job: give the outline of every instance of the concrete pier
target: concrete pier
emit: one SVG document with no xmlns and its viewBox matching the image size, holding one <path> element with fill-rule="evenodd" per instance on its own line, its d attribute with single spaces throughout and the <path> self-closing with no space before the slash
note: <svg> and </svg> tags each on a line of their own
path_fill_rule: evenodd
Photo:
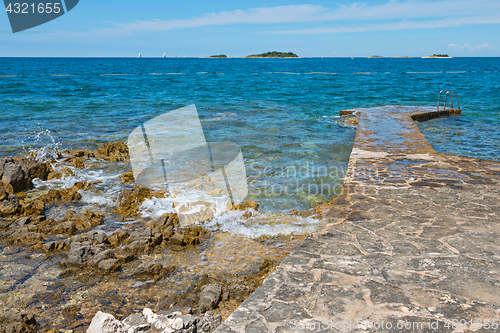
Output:
<svg viewBox="0 0 500 333">
<path fill-rule="evenodd" d="M 414 122 L 438 116 L 458 114 L 460 110 L 433 112 L 437 108 L 422 107 L 384 106 L 376 108 L 345 110 L 341 114 L 355 113 L 359 117 L 358 128 L 342 192 L 315 232 L 306 238 L 241 306 L 218 328 L 219 332 L 500 332 L 500 162 L 437 153 L 427 141 Z"/>
</svg>

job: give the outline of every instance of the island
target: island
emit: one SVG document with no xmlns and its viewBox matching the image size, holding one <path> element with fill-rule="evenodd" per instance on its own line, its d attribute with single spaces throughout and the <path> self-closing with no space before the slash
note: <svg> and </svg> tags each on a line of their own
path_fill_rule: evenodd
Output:
<svg viewBox="0 0 500 333">
<path fill-rule="evenodd" d="M 369 58 L 384 58 L 384 57 L 379 55 L 376 55 L 368 57 Z"/>
<path fill-rule="evenodd" d="M 208 57 L 210 58 L 226 58 L 228 57 L 224 54 L 220 54 L 222 55 L 212 55 Z"/>
<path fill-rule="evenodd" d="M 300 58 L 295 53 L 291 52 L 281 52 L 273 51 L 271 52 L 270 52 L 259 54 L 248 55 L 246 58 Z"/>
<path fill-rule="evenodd" d="M 430 56 L 425 56 L 421 58 L 453 58 L 451 57 L 447 54 L 434 54 Z"/>
</svg>

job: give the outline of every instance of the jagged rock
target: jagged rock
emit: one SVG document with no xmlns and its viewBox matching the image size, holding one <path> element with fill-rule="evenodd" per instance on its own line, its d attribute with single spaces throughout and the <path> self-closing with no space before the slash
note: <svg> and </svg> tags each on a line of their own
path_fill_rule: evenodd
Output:
<svg viewBox="0 0 500 333">
<path fill-rule="evenodd" d="M 121 322 L 117 320 L 110 314 L 105 313 L 100 311 L 98 311 L 94 317 L 89 327 L 86 332 L 89 333 L 129 333 L 130 326 Z"/>
<path fill-rule="evenodd" d="M 65 159 L 64 160 L 63 162 L 70 166 L 74 167 L 75 168 L 82 169 L 85 167 L 83 162 L 80 158 L 76 157 L 69 157 Z"/>
<path fill-rule="evenodd" d="M 20 206 L 19 204 L 19 200 L 17 196 L 13 194 L 9 194 L 7 198 L 3 200 L 0 204 L 0 215 L 4 217 L 7 217 L 16 214 L 18 211 Z"/>
<path fill-rule="evenodd" d="M 44 215 L 45 211 L 45 204 L 43 201 L 39 200 L 35 200 L 25 203 L 26 202 L 21 202 L 23 215 L 28 216 L 39 216 Z"/>
<path fill-rule="evenodd" d="M 142 313 L 137 313 L 129 315 L 127 318 L 123 319 L 123 323 L 130 326 L 136 332 L 140 332 L 149 330 L 151 327 Z"/>
<path fill-rule="evenodd" d="M 30 188 L 32 184 L 29 178 L 29 172 L 26 166 L 10 157 L 4 157 L 0 159 L 0 168 L 1 180 L 5 183 L 11 185 L 15 192 L 21 191 Z"/>
<path fill-rule="evenodd" d="M 32 222 L 30 218 L 28 217 L 23 217 L 16 220 L 15 220 L 14 224 L 18 226 L 19 227 L 25 227 Z"/>
<path fill-rule="evenodd" d="M 31 181 L 37 178 L 43 180 L 47 180 L 49 174 L 53 171 L 50 162 L 38 162 L 32 159 L 27 159 L 26 161 L 25 159 L 25 164 L 28 171 L 29 176 L 29 180 Z"/>
<path fill-rule="evenodd" d="M 116 247 L 118 246 L 130 237 L 129 233 L 125 231 L 121 230 L 114 232 L 108 239 L 108 240 L 112 245 Z"/>
<path fill-rule="evenodd" d="M 119 262 L 117 259 L 107 259 L 99 262 L 98 267 L 100 269 L 106 271 L 114 271 L 120 269 Z"/>
<path fill-rule="evenodd" d="M 67 248 L 67 245 L 65 241 L 54 241 L 50 242 L 43 244 L 42 248 L 47 252 L 50 252 L 64 250 Z"/>
<path fill-rule="evenodd" d="M 106 250 L 105 250 L 97 254 L 92 258 L 92 262 L 94 265 L 98 265 L 101 261 L 109 259 L 115 259 L 115 254 L 114 250 L 110 249 Z"/>
<path fill-rule="evenodd" d="M 170 244 L 177 246 L 185 246 L 186 244 L 186 242 L 184 240 L 184 236 L 181 234 L 177 232 L 176 231 L 170 239 Z"/>
<path fill-rule="evenodd" d="M 120 179 L 125 183 L 130 183 L 134 182 L 134 177 L 132 172 L 124 172 L 124 173 L 120 175 Z"/>
<path fill-rule="evenodd" d="M 87 211 L 84 213 L 78 213 L 70 209 L 65 214 L 65 219 L 73 221 L 75 225 L 78 230 L 85 230 L 91 228 L 95 226 L 103 223 L 103 215 L 95 213 L 96 212 Z"/>
<path fill-rule="evenodd" d="M 115 209 L 116 213 L 126 216 L 133 215 L 137 213 L 139 209 L 139 205 L 143 203 L 147 199 L 152 199 L 151 190 L 144 186 L 140 184 L 135 184 L 132 190 L 126 189 L 122 190 L 121 194 L 119 195 L 118 202 L 119 207 Z"/>
<path fill-rule="evenodd" d="M 88 158 L 95 157 L 95 153 L 91 151 L 83 149 L 81 149 L 76 151 L 70 152 L 68 151 L 67 153 L 75 157 L 84 157 L 88 159 Z"/>
<path fill-rule="evenodd" d="M 29 313 L 23 312 L 8 311 L 6 312 L 0 313 L 0 332 L 11 333 L 28 333 L 37 331 L 38 325 L 34 315 Z"/>
<path fill-rule="evenodd" d="M 126 161 L 130 159 L 129 151 L 127 146 L 123 143 L 120 142 L 116 143 L 112 143 L 106 144 L 96 149 L 96 157 L 104 160 L 113 162 L 122 161 Z"/>
<path fill-rule="evenodd" d="M 60 223 L 52 227 L 51 232 L 54 234 L 73 234 L 75 233 L 77 229 L 74 221 L 68 221 L 66 222 Z"/>
<path fill-rule="evenodd" d="M 150 278 L 157 279 L 168 275 L 172 273 L 176 268 L 176 267 L 172 265 L 165 267 L 163 265 L 151 262 L 146 262 L 148 263 L 143 263 L 138 266 L 133 273 L 135 277 L 148 279 Z"/>
<path fill-rule="evenodd" d="M 1 201 L 8 197 L 9 194 L 6 189 L 3 183 L 1 181 L 0 183 L 0 201 Z"/>
<path fill-rule="evenodd" d="M 94 251 L 90 242 L 72 242 L 68 256 L 68 262 L 71 264 L 81 265 L 85 264 L 91 260 L 94 254 Z"/>
<path fill-rule="evenodd" d="M 211 311 L 209 311 L 204 314 L 204 316 L 199 322 L 197 326 L 198 333 L 206 333 L 214 331 L 217 327 L 221 325 L 222 321 L 222 318 L 220 314 L 215 314 Z"/>
<path fill-rule="evenodd" d="M 217 306 L 220 301 L 222 293 L 222 288 L 219 284 L 215 283 L 216 284 L 211 284 L 204 287 L 200 294 L 200 299 L 198 305 L 201 312 L 204 312 L 208 310 L 213 309 Z"/>
</svg>

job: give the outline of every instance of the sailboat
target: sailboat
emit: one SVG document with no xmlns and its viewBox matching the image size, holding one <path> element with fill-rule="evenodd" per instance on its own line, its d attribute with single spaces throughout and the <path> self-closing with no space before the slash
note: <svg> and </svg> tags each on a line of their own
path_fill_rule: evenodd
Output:
<svg viewBox="0 0 500 333">
<path fill-rule="evenodd" d="M 163 57 L 164 58 L 166 58 L 166 54 L 164 52 Z"/>
<path fill-rule="evenodd" d="M 141 54 L 140 52 L 137 58 L 141 58 Z"/>
</svg>

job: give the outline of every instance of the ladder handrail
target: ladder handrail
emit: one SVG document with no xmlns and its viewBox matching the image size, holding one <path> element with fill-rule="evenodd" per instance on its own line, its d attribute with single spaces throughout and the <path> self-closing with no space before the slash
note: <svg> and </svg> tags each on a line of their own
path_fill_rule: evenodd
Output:
<svg viewBox="0 0 500 333">
<path fill-rule="evenodd" d="M 441 95 L 444 91 L 445 95 L 445 97 L 444 101 L 443 110 L 446 110 L 446 103 L 448 95 L 450 95 L 450 102 L 452 110 L 454 108 L 453 103 L 453 99 L 452 94 L 455 94 L 457 102 L 458 108 L 459 109 L 460 109 L 460 105 L 458 96 L 457 92 L 453 91 L 446 91 L 442 90 L 441 92 L 440 90 L 438 97 L 437 110 L 439 111 Z"/>
</svg>

